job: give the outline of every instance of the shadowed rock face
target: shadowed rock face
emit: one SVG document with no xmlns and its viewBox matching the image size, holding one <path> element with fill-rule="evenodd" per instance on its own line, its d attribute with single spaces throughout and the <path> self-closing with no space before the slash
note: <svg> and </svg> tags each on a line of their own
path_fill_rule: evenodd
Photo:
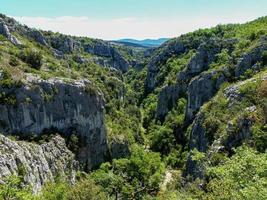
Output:
<svg viewBox="0 0 267 200">
<path fill-rule="evenodd" d="M 88 44 L 84 45 L 84 48 L 85 52 L 98 56 L 101 56 L 93 60 L 96 64 L 99 64 L 103 66 L 109 66 L 122 71 L 123 72 L 129 71 L 128 70 L 131 64 L 118 52 L 119 51 L 113 47 L 115 46 L 113 46 L 108 43 L 103 41 L 97 40 L 92 44 Z"/>
<path fill-rule="evenodd" d="M 74 182 L 77 168 L 77 161 L 74 160 L 74 155 L 71 151 L 67 149 L 64 139 L 59 136 L 55 136 L 50 142 L 39 145 L 31 143 L 19 141 L 13 141 L 2 135 L 0 135 L 0 180 L 4 178 L 14 174 L 19 175 L 23 175 L 25 183 L 30 184 L 33 188 L 33 192 L 36 193 L 40 191 L 42 185 L 50 181 L 54 181 L 54 177 L 59 175 L 66 176 L 70 182 Z M 25 174 L 19 174 L 21 170 L 25 170 Z"/>
<path fill-rule="evenodd" d="M 219 89 L 222 83 L 224 83 L 226 79 L 224 75 L 218 71 L 214 71 L 209 73 L 204 73 L 197 77 L 193 79 L 190 83 L 188 87 L 188 101 L 186 113 L 186 120 L 190 122 L 194 119 L 194 117 L 202 105 L 213 97 Z"/>
<path fill-rule="evenodd" d="M 19 87 L 9 89 L 0 87 L 0 91 L 16 99 L 15 105 L 7 105 L 9 104 L 0 105 L 0 132 L 7 134 L 16 134 L 28 137 L 33 134 L 40 135 L 44 130 L 55 129 L 67 136 L 74 133 L 80 138 L 81 142 L 77 157 L 81 164 L 88 170 L 98 165 L 103 162 L 107 149 L 106 135 L 104 121 L 104 101 L 102 95 L 92 89 L 92 85 L 87 80 L 73 81 L 66 83 L 60 79 L 55 79 L 43 80 L 28 74 L 26 83 Z"/>
<path fill-rule="evenodd" d="M 162 121 L 164 121 L 165 118 L 168 112 L 176 105 L 179 98 L 183 97 L 183 96 L 186 91 L 186 85 L 184 84 L 175 84 L 177 85 L 168 86 L 164 87 L 160 93 L 158 97 L 158 102 L 156 114 L 156 118 Z"/>
</svg>

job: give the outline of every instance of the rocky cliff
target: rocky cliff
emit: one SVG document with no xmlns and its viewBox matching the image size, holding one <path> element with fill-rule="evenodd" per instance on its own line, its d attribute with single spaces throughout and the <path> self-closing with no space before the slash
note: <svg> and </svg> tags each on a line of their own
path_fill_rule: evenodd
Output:
<svg viewBox="0 0 267 200">
<path fill-rule="evenodd" d="M 21 141 L 14 141 L 0 134 L 0 180 L 11 175 L 19 175 L 23 177 L 25 183 L 30 185 L 35 193 L 39 192 L 42 186 L 46 183 L 50 181 L 54 181 L 55 177 L 59 176 L 63 176 L 67 178 L 70 182 L 75 183 L 75 178 L 76 172 L 78 169 L 78 163 L 75 159 L 75 155 L 66 147 L 65 140 L 59 136 L 55 136 L 48 142 L 41 144 L 37 144 Z"/>
<path fill-rule="evenodd" d="M 91 83 L 85 80 L 77 81 L 52 78 L 45 81 L 39 77 L 28 74 L 24 82 L 20 85 L 9 88 L 0 86 L 0 90 L 1 94 L 13 99 L 13 102 L 2 101 L 0 108 L 0 131 L 5 134 L 10 134 L 28 137 L 35 135 L 41 135 L 44 131 L 53 130 L 63 134 L 66 138 L 73 134 L 77 135 L 80 142 L 77 158 L 84 167 L 89 170 L 98 165 L 104 161 L 104 157 L 107 151 L 107 147 L 104 117 L 104 103 L 103 96 L 93 87 Z"/>
</svg>

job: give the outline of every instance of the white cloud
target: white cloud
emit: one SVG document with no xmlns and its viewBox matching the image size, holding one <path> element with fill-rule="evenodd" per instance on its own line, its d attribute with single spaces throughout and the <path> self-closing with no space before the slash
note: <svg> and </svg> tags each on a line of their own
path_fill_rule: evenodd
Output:
<svg viewBox="0 0 267 200">
<path fill-rule="evenodd" d="M 175 37 L 183 33 L 189 32 L 201 28 L 205 28 L 224 23 L 234 23 L 245 22 L 256 18 L 255 16 L 249 17 L 241 17 L 237 16 L 225 17 L 203 17 L 193 18 L 183 17 L 160 19 L 145 19 L 133 18 L 101 19 L 91 19 L 87 17 L 80 17 L 66 16 L 50 18 L 42 17 L 30 17 L 22 16 L 20 17 L 13 17 L 18 21 L 31 27 L 59 32 L 66 34 L 78 36 L 85 36 L 110 40 L 110 39 L 129 38 L 143 39 L 146 38 Z"/>
</svg>

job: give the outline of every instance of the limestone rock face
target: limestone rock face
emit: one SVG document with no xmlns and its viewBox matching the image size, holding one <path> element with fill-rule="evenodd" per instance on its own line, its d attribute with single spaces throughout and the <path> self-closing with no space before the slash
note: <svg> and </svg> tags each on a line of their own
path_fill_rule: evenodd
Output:
<svg viewBox="0 0 267 200">
<path fill-rule="evenodd" d="M 208 142 L 205 134 L 205 130 L 202 126 L 204 115 L 203 113 L 199 113 L 195 119 L 192 125 L 192 129 L 190 137 L 190 141 L 189 146 L 190 150 L 196 149 L 201 152 L 206 152 L 207 148 L 207 144 Z M 198 163 L 192 160 L 192 155 L 189 155 L 188 159 L 187 160 L 186 173 L 189 174 L 195 178 L 198 177 L 203 177 L 203 171 L 202 167 L 198 165 Z"/>
<path fill-rule="evenodd" d="M 110 155 L 112 159 L 115 159 L 124 158 L 130 155 L 130 151 L 129 144 L 125 139 L 117 138 L 113 138 L 109 143 Z"/>
<path fill-rule="evenodd" d="M 9 41 L 15 45 L 20 45 L 21 43 L 16 37 L 11 34 L 8 27 L 5 23 L 0 21 L 0 34 L 4 35 Z"/>
<path fill-rule="evenodd" d="M 102 94 L 93 89 L 91 83 L 85 80 L 64 82 L 64 80 L 55 78 L 44 80 L 28 74 L 26 83 L 14 88 L 0 88 L 1 92 L 16 99 L 16 104 L 0 104 L 0 132 L 7 134 L 15 134 L 28 137 L 33 134 L 40 135 L 44 130 L 55 129 L 66 137 L 74 133 L 78 136 L 81 142 L 77 157 L 81 164 L 88 170 L 104 161 L 104 157 L 107 151 L 106 134 L 104 120 L 104 102 Z"/>
<path fill-rule="evenodd" d="M 207 73 L 203 73 L 199 76 L 193 79 L 190 83 L 188 87 L 188 98 L 186 114 L 186 118 L 188 121 L 192 121 L 197 112 L 202 105 L 209 100 L 215 95 L 218 90 L 220 86 L 226 79 L 224 75 L 218 71 L 214 71 Z"/>
<path fill-rule="evenodd" d="M 158 97 L 158 102 L 156 114 L 156 118 L 163 121 L 166 115 L 177 103 L 178 99 L 182 97 L 182 96 L 186 91 L 186 86 L 182 84 L 175 84 L 177 85 L 168 86 L 164 87 L 160 93 Z"/>
<path fill-rule="evenodd" d="M 198 74 L 202 72 L 208 68 L 211 62 L 212 63 L 214 61 L 215 57 L 216 54 L 220 52 L 221 48 L 221 46 L 220 44 L 215 42 L 216 41 L 209 41 L 209 42 L 201 44 L 197 51 L 196 55 L 191 59 L 188 66 L 188 70 L 190 73 L 191 74 Z"/>
<path fill-rule="evenodd" d="M 244 54 L 240 59 L 237 66 L 236 65 L 235 74 L 236 77 L 240 77 L 242 75 L 249 69 L 253 68 L 253 67 L 257 62 L 261 62 L 262 60 L 262 53 L 265 51 L 267 51 L 267 37 L 262 37 L 261 40 L 260 44 L 255 48 L 253 49 L 249 52 Z"/>
<path fill-rule="evenodd" d="M 35 29 L 31 30 L 31 28 L 28 33 L 29 37 L 30 37 L 36 41 L 37 42 L 41 44 L 42 45 L 48 46 L 47 42 L 45 38 L 41 32 L 37 30 L 33 30 Z"/>
<path fill-rule="evenodd" d="M 226 130 L 227 137 L 223 139 L 217 136 L 219 138 L 214 138 L 214 141 L 210 141 L 209 137 L 206 135 L 206 131 L 203 125 L 205 119 L 205 115 L 203 111 L 200 111 L 196 116 L 192 124 L 192 129 L 190 135 L 189 149 L 192 150 L 196 148 L 198 151 L 207 153 L 209 154 L 215 151 L 226 150 L 231 153 L 233 147 L 234 148 L 240 146 L 244 140 L 250 139 L 252 135 L 252 131 L 251 129 L 254 123 L 254 119 L 250 117 L 241 116 L 237 121 L 237 125 L 233 125 L 229 118 L 229 121 L 227 125 Z M 223 94 L 227 98 L 228 102 L 228 109 L 230 109 L 236 104 L 240 104 L 243 97 L 239 90 L 245 83 L 257 81 L 253 78 L 245 81 L 239 82 L 224 89 Z M 189 155 L 187 162 L 187 167 L 186 173 L 191 175 L 195 178 L 199 177 L 203 177 L 203 168 L 191 159 L 191 155 Z M 251 106 L 247 108 L 246 107 L 246 111 L 252 113 L 257 110 L 256 106 Z M 267 80 L 267 76 L 262 76 L 262 81 Z"/>
<path fill-rule="evenodd" d="M 0 135 L 0 180 L 11 175 L 20 175 L 24 176 L 25 183 L 31 185 L 35 194 L 40 191 L 42 185 L 49 181 L 54 181 L 54 178 L 59 175 L 64 176 L 71 182 L 75 182 L 75 176 L 77 168 L 77 162 L 74 155 L 71 151 L 67 149 L 64 139 L 59 136 L 55 136 L 51 141 L 40 145 L 27 142 L 19 141 L 13 141 L 2 135 Z M 25 170 L 25 174 L 19 174 L 21 170 Z"/>
<path fill-rule="evenodd" d="M 108 43 L 103 41 L 97 41 L 92 44 L 88 44 L 84 45 L 84 48 L 85 52 L 98 56 L 100 57 L 96 59 L 93 60 L 98 64 L 99 64 L 103 66 L 112 67 L 116 69 L 123 71 L 121 72 L 125 72 L 129 69 L 130 65 L 126 59 L 118 52 L 118 50 Z"/>
<path fill-rule="evenodd" d="M 51 46 L 55 49 L 64 53 L 71 53 L 75 50 L 79 49 L 80 44 L 70 37 L 68 36 L 54 36 L 49 39 Z"/>
</svg>

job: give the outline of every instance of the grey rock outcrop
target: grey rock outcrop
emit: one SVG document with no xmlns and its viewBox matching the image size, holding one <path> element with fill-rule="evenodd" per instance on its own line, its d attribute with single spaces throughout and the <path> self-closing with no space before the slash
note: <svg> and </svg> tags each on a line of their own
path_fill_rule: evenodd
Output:
<svg viewBox="0 0 267 200">
<path fill-rule="evenodd" d="M 129 68 L 130 67 L 130 63 L 120 54 L 116 48 L 109 43 L 99 40 L 95 41 L 95 42 L 88 44 L 83 45 L 85 52 L 98 56 L 98 58 L 93 60 L 97 61 L 96 62 L 96 64 L 99 64 L 103 66 L 112 67 L 116 69 L 123 71 L 121 72 L 126 72 Z"/>
<path fill-rule="evenodd" d="M 27 82 L 21 86 L 9 89 L 0 87 L 0 92 L 4 92 L 7 95 L 13 96 L 16 100 L 15 105 L 11 104 L 0 104 L 0 132 L 7 134 L 14 134 L 26 136 L 33 134 L 40 135 L 44 130 L 55 129 L 67 136 L 75 132 L 80 139 L 79 149 L 77 158 L 87 171 L 103 162 L 107 149 L 106 134 L 104 120 L 104 102 L 102 94 L 93 88 L 92 84 L 86 80 L 76 81 L 71 81 L 67 82 L 61 79 L 53 78 L 46 80 L 41 79 L 32 75 L 27 75 Z"/>
<path fill-rule="evenodd" d="M 75 155 L 71 151 L 67 149 L 64 139 L 59 136 L 56 136 L 46 143 L 40 145 L 22 141 L 13 141 L 2 135 L 0 135 L 0 180 L 4 181 L 4 178 L 13 175 L 19 175 L 23 176 L 25 184 L 32 186 L 33 192 L 36 193 L 40 191 L 42 186 L 46 183 L 50 181 L 54 181 L 55 177 L 59 175 L 64 176 L 72 183 L 76 182 L 75 181 L 75 177 L 78 165 L 77 161 L 75 161 Z M 20 174 L 22 170 L 26 174 Z"/>
<path fill-rule="evenodd" d="M 186 91 L 186 85 L 180 84 L 175 84 L 177 85 L 168 86 L 164 87 L 161 91 L 158 97 L 158 102 L 156 114 L 156 118 L 162 121 L 163 121 L 167 113 L 176 105 L 179 98 L 183 97 Z"/>
<path fill-rule="evenodd" d="M 37 42 L 41 44 L 42 45 L 48 46 L 47 42 L 45 38 L 41 32 L 37 30 L 33 29 L 32 30 L 30 29 L 28 33 L 28 36 L 33 39 Z"/>
<path fill-rule="evenodd" d="M 50 37 L 48 37 L 48 41 L 49 43 L 52 47 L 53 48 L 63 53 L 71 53 L 76 50 L 79 50 L 81 46 L 81 45 L 78 41 L 74 40 L 71 36 L 59 35 L 54 35 Z"/>
<path fill-rule="evenodd" d="M 9 41 L 15 45 L 20 45 L 21 43 L 16 37 L 11 34 L 8 27 L 5 23 L 0 21 L 0 34 L 4 35 Z"/>
<path fill-rule="evenodd" d="M 198 74 L 202 72 L 207 69 L 208 69 L 210 63 L 214 61 L 215 57 L 216 54 L 219 53 L 221 48 L 219 44 L 217 43 L 212 43 L 212 47 L 210 43 L 203 43 L 198 49 L 196 54 L 195 55 L 190 61 L 188 65 L 187 69 L 190 74 Z"/>
<path fill-rule="evenodd" d="M 231 151 L 232 149 L 233 148 L 241 145 L 244 140 L 251 138 L 252 134 L 252 132 L 251 128 L 254 122 L 252 119 L 248 118 L 241 118 L 238 120 L 237 127 L 232 127 L 234 126 L 230 123 L 228 123 L 227 128 L 228 137 L 224 143 L 225 144 L 223 144 L 228 151 Z"/>
<path fill-rule="evenodd" d="M 260 42 L 257 47 L 251 50 L 250 52 L 246 53 L 240 58 L 235 70 L 235 76 L 238 77 L 242 76 L 248 69 L 252 69 L 254 65 L 258 62 L 260 62 L 263 60 L 262 56 L 262 52 L 267 51 L 267 37 L 262 37 Z"/>
<path fill-rule="evenodd" d="M 199 109 L 202 105 L 213 97 L 216 93 L 220 87 L 222 83 L 224 83 L 226 79 L 224 75 L 221 71 L 211 71 L 213 72 L 203 73 L 199 76 L 193 79 L 190 83 L 188 87 L 188 98 L 186 114 L 186 120 L 190 122 L 191 121 L 193 120 Z"/>
<path fill-rule="evenodd" d="M 206 152 L 207 150 L 207 144 L 208 142 L 205 134 L 205 130 L 202 125 L 203 119 L 204 119 L 204 115 L 203 113 L 199 113 L 195 119 L 192 125 L 192 130 L 190 136 L 190 138 L 189 149 L 192 150 L 196 149 L 197 150 L 200 152 Z M 203 177 L 203 169 L 197 162 L 192 159 L 192 153 L 190 153 L 188 158 L 187 160 L 186 171 L 186 175 L 190 175 L 194 178 L 201 177 L 199 178 Z"/>
<path fill-rule="evenodd" d="M 117 137 L 113 137 L 111 141 L 109 141 L 109 145 L 110 153 L 111 158 L 114 159 L 124 158 L 130 155 L 130 151 L 129 144 L 125 139 Z"/>
</svg>

